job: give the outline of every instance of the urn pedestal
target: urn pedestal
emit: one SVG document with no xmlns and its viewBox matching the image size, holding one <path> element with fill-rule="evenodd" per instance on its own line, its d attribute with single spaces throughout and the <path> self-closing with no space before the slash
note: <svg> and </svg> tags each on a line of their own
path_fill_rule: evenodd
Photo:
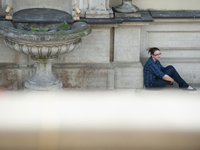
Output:
<svg viewBox="0 0 200 150">
<path fill-rule="evenodd" d="M 141 13 L 139 12 L 139 8 L 136 6 L 132 4 L 132 0 L 123 0 L 121 5 L 114 7 L 113 9 L 115 16 L 115 17 L 119 18 L 123 17 L 121 18 L 126 17 L 141 17 Z"/>
</svg>

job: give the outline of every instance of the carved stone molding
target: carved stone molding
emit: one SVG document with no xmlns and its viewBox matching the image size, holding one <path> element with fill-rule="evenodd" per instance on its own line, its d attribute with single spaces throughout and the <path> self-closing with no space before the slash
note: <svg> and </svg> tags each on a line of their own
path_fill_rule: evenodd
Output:
<svg viewBox="0 0 200 150">
<path fill-rule="evenodd" d="M 68 53 L 77 48 L 81 44 L 82 40 L 81 38 L 69 41 L 49 42 L 31 42 L 23 40 L 19 40 L 11 38 L 5 37 L 5 44 L 12 49 L 18 52 L 20 52 L 35 58 L 44 58 L 42 59 L 56 58 L 60 55 L 62 55 Z"/>
</svg>

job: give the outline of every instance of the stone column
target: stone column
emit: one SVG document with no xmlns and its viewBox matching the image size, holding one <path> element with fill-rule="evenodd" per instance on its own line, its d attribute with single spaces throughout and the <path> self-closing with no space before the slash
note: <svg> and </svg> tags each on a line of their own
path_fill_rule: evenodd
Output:
<svg viewBox="0 0 200 150">
<path fill-rule="evenodd" d="M 109 8 L 109 0 L 79 0 L 79 3 L 85 5 L 84 8 L 86 5 L 85 1 L 86 2 L 88 2 L 88 6 L 87 6 L 88 8 L 85 13 L 85 18 L 113 18 L 113 13 L 112 9 Z"/>
<path fill-rule="evenodd" d="M 143 69 L 142 65 L 140 61 L 140 42 L 141 36 L 140 38 L 141 31 L 141 27 L 145 25 L 148 25 L 148 23 L 144 23 L 140 22 L 141 23 L 131 22 L 127 22 L 122 24 L 115 28 L 114 45 L 114 63 L 113 63 L 115 67 L 115 88 L 143 88 Z"/>
</svg>

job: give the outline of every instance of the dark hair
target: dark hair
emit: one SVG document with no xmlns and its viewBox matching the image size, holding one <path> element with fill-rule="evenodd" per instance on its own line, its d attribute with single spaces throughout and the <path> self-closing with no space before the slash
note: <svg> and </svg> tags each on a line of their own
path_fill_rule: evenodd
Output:
<svg viewBox="0 0 200 150">
<path fill-rule="evenodd" d="M 160 49 L 156 47 L 153 47 L 149 49 L 148 53 L 151 53 L 149 54 L 154 55 L 154 52 L 158 50 L 160 51 Z"/>
</svg>

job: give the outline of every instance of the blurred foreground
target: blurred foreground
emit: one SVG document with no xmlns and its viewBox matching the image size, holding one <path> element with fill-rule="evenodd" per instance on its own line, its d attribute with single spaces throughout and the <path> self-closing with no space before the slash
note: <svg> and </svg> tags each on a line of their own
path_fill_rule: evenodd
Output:
<svg viewBox="0 0 200 150">
<path fill-rule="evenodd" d="M 142 89 L 126 90 L 94 91 L 73 91 L 67 90 L 52 92 L 9 91 L 3 90 L 0 91 L 0 150 L 93 150 L 97 149 L 102 150 L 109 150 L 113 149 L 118 150 L 152 150 L 200 150 L 200 88 L 193 92 L 184 91 L 176 88 L 155 91 L 150 91 Z"/>
</svg>

